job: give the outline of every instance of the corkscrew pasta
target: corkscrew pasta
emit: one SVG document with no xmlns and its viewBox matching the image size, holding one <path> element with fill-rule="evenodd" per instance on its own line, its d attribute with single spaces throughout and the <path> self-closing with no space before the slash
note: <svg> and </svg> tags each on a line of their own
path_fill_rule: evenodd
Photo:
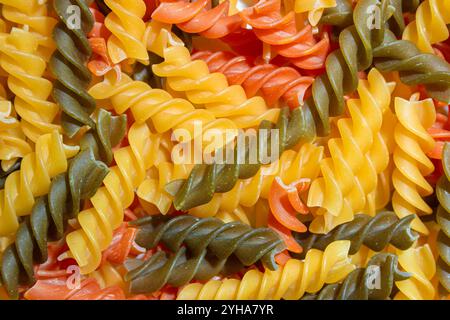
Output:
<svg viewBox="0 0 450 320">
<path fill-rule="evenodd" d="M 5 0 L 0 0 L 0 299 L 57 300 L 223 300 L 231 299 L 286 300 L 450 300 L 450 119 L 449 114 L 450 90 L 450 8 L 448 0 Z"/>
</svg>

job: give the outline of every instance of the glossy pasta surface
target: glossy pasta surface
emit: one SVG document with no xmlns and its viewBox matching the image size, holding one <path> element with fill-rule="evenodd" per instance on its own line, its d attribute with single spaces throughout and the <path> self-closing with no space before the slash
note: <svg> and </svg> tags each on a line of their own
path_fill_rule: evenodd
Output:
<svg viewBox="0 0 450 320">
<path fill-rule="evenodd" d="M 0 0 L 0 299 L 15 300 L 450 300 L 450 0 Z"/>
</svg>

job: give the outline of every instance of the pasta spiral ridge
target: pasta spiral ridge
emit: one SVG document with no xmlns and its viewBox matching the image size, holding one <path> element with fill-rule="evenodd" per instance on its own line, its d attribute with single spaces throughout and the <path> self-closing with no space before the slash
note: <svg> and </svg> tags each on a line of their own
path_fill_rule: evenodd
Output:
<svg viewBox="0 0 450 320">
<path fill-rule="evenodd" d="M 34 284 L 34 263 L 44 263 L 47 259 L 47 242 L 63 238 L 68 219 L 74 218 L 79 211 L 81 201 L 87 199 L 101 184 L 108 171 L 107 167 L 100 161 L 95 160 L 92 152 L 86 150 L 81 152 L 71 161 L 68 171 L 53 178 L 48 196 L 38 198 L 34 205 L 29 219 L 21 223 L 17 231 L 15 242 L 4 250 L 1 265 L 2 282 L 11 298 L 18 299 L 18 284 Z"/>
<path fill-rule="evenodd" d="M 101 262 L 101 253 L 110 245 L 113 235 L 113 231 L 123 222 L 124 212 L 134 201 L 135 189 L 146 179 L 146 171 L 154 165 L 158 153 L 161 137 L 157 134 L 152 134 L 146 123 L 135 123 L 130 127 L 127 137 L 130 145 L 113 151 L 116 166 L 110 167 L 110 171 L 103 181 L 103 184 L 90 199 L 92 207 L 79 213 L 78 220 L 81 228 L 69 233 L 66 238 L 69 249 L 68 255 L 73 257 L 78 262 L 81 274 L 87 274 L 95 270 Z"/>
<path fill-rule="evenodd" d="M 56 102 L 62 109 L 61 123 L 65 133 L 70 137 L 75 136 L 83 126 L 87 125 L 89 127 L 95 129 L 95 122 L 89 117 L 96 107 L 95 100 L 88 94 L 86 89 L 91 80 L 91 73 L 87 67 L 87 63 L 92 52 L 89 42 L 87 38 L 87 34 L 92 28 L 94 23 L 94 19 L 89 9 L 87 0 L 54 0 L 54 9 L 60 20 L 60 22 L 54 27 L 53 36 L 57 49 L 52 56 L 50 62 L 50 68 L 53 74 L 56 79 L 53 90 L 53 97 Z M 80 28 L 73 27 L 69 8 L 73 8 L 74 6 L 78 7 L 81 15 L 78 20 L 81 24 Z"/>
<path fill-rule="evenodd" d="M 20 126 L 20 122 L 13 116 L 13 104 L 9 101 L 1 101 L 0 97 L 0 150 L 1 170 L 7 171 L 20 159 L 32 151 L 30 144 L 26 141 L 26 137 L 23 132 Z"/>
<path fill-rule="evenodd" d="M 314 70 L 324 67 L 330 46 L 327 32 L 323 34 L 322 38 L 318 42 L 315 38 L 310 23 L 298 29 L 294 11 L 290 11 L 285 16 L 281 12 L 281 0 L 260 0 L 257 4 L 241 11 L 240 16 L 245 23 L 251 26 L 254 33 L 264 44 L 269 45 L 274 52 L 279 55 L 288 58 L 291 63 L 302 69 L 309 69 Z"/>
<path fill-rule="evenodd" d="M 408 279 L 401 281 L 397 281 L 396 285 L 399 291 L 394 298 L 398 300 L 402 299 L 419 300 L 433 300 L 435 296 L 435 288 L 431 281 L 435 274 L 436 270 L 436 263 L 433 254 L 429 245 L 427 244 L 419 247 L 412 247 L 407 250 L 398 252 L 398 261 L 403 270 L 411 275 Z"/>
<path fill-rule="evenodd" d="M 0 206 L 1 210 L 0 219 L 0 235 L 5 236 L 14 233 L 19 226 L 18 216 L 29 215 L 36 199 L 34 198 L 47 194 L 51 184 L 51 179 L 61 173 L 66 172 L 68 164 L 67 158 L 71 158 L 78 153 L 79 147 L 68 146 L 63 144 L 61 135 L 54 131 L 53 133 L 43 135 L 37 139 L 35 147 L 35 152 L 30 153 L 23 158 L 20 170 L 10 174 L 6 180 L 4 189 L 0 190 Z"/>
<path fill-rule="evenodd" d="M 440 284 L 440 293 L 450 293 L 450 194 L 449 196 L 450 188 L 450 144 L 445 143 L 442 159 L 442 163 L 444 170 L 444 174 L 440 179 L 436 187 L 436 194 L 439 200 L 440 205 L 438 208 L 436 216 L 436 220 L 440 228 L 437 241 L 439 257 L 437 263 L 437 274 Z"/>
<path fill-rule="evenodd" d="M 136 222 L 142 224 L 136 239 L 137 243 L 147 248 L 153 248 L 159 243 L 164 244 L 173 255 L 160 252 L 153 255 L 146 261 L 134 261 L 138 266 L 129 266 L 129 271 L 125 277 L 130 283 L 130 291 L 134 293 L 144 293 L 153 292 L 168 284 L 174 287 L 179 287 L 188 283 L 193 279 L 200 280 L 208 280 L 219 273 L 228 274 L 240 271 L 244 267 L 262 261 L 265 266 L 271 269 L 278 268 L 273 257 L 285 248 L 283 242 L 273 230 L 266 228 L 254 229 L 240 222 L 224 223 L 220 220 L 215 218 L 201 219 L 186 215 L 177 217 L 165 222 L 157 223 L 162 219 L 152 218 Z M 149 219 L 151 223 L 146 223 Z"/>
<path fill-rule="evenodd" d="M 220 72 L 224 74 L 231 85 L 239 84 L 243 87 L 248 97 L 252 97 L 258 94 L 261 95 L 269 106 L 278 105 L 281 100 L 287 105 L 292 108 L 298 107 L 304 99 L 306 92 L 313 82 L 314 78 L 307 76 L 302 76 L 296 69 L 289 67 L 280 67 L 270 64 L 256 64 L 251 57 L 242 56 L 238 56 L 231 52 L 223 51 L 214 52 L 204 51 L 199 51 L 192 55 L 193 60 L 201 59 L 206 62 L 209 68 L 210 72 Z"/>
<path fill-rule="evenodd" d="M 81 151 L 69 161 L 68 170 L 59 174 L 52 179 L 49 189 L 48 195 L 37 198 L 34 204 L 29 217 L 19 225 L 14 242 L 5 249 L 2 258 L 0 271 L 2 282 L 11 298 L 18 299 L 18 285 L 34 283 L 34 263 L 44 263 L 48 257 L 47 246 L 48 242 L 59 240 L 65 235 L 68 220 L 76 217 L 81 208 L 82 201 L 89 199 L 101 185 L 108 172 L 108 165 L 112 160 L 111 146 L 115 146 L 124 137 L 126 120 L 124 116 L 113 116 L 105 110 L 100 110 L 96 117 L 96 132 L 89 131 L 81 138 L 80 145 Z"/>
<path fill-rule="evenodd" d="M 58 106 L 54 103 L 48 100 L 53 88 L 52 83 L 43 76 L 47 66 L 47 64 L 45 60 L 39 56 L 37 51 L 38 45 L 38 40 L 36 35 L 28 31 L 21 29 L 13 28 L 9 34 L 3 34 L 0 38 L 1 66 L 8 74 L 8 86 L 15 95 L 14 105 L 17 113 L 21 116 L 21 127 L 25 135 L 35 143 L 40 135 L 50 133 L 54 130 L 60 131 L 60 126 L 52 123 L 59 112 Z"/>
<path fill-rule="evenodd" d="M 419 49 L 423 52 L 434 53 L 432 45 L 439 42 L 444 41 L 449 37 L 449 32 L 447 26 L 450 22 L 450 4 L 448 1 L 430 0 L 426 0 L 421 3 L 416 12 L 414 21 L 410 22 L 404 31 L 402 38 L 410 41 L 416 44 Z"/>
<path fill-rule="evenodd" d="M 320 20 L 325 9 L 332 8 L 336 7 L 336 0 L 296 0 L 294 4 L 294 9 L 296 13 L 307 13 L 309 22 L 313 26 L 318 24 Z"/>
<path fill-rule="evenodd" d="M 389 110 L 391 99 L 392 83 L 388 83 L 377 69 L 371 69 L 366 80 L 359 80 L 357 90 L 360 98 L 347 100 L 347 105 L 349 116 L 337 120 L 338 137 L 329 139 L 327 144 L 331 156 L 322 160 L 320 164 L 321 176 L 313 181 L 309 189 L 307 207 L 318 207 L 314 219 L 310 225 L 310 231 L 317 233 L 324 233 L 332 230 L 335 226 L 352 220 L 354 213 L 363 211 L 367 207 L 369 195 L 376 190 L 378 180 L 377 175 L 386 169 L 389 162 L 389 151 L 381 132 L 385 113 Z"/>
<path fill-rule="evenodd" d="M 146 29 L 144 21 L 142 19 L 146 11 L 146 6 L 143 0 L 105 0 L 105 4 L 112 10 L 105 18 L 105 25 L 112 33 L 108 40 L 108 52 L 114 65 L 126 59 L 138 60 L 148 65 L 148 56 L 145 44 L 145 33 Z"/>
<path fill-rule="evenodd" d="M 189 131 L 191 140 L 196 137 L 195 126 L 197 124 L 202 126 L 203 134 L 206 135 L 214 130 L 229 130 L 237 133 L 237 128 L 231 120 L 225 119 L 216 119 L 212 113 L 208 110 L 196 109 L 189 101 L 179 98 L 174 98 L 166 91 L 159 89 L 153 89 L 146 83 L 139 81 L 133 81 L 127 74 L 122 74 L 118 82 L 113 72 L 105 76 L 104 81 L 93 86 L 89 91 L 92 96 L 98 100 L 103 100 L 107 103 L 111 103 L 115 111 L 120 115 L 130 108 L 136 122 L 142 123 L 150 119 L 158 133 L 163 133 L 171 130 L 184 129 Z M 221 142 L 225 145 L 233 136 Z M 217 145 L 215 149 L 224 145 Z"/>
<path fill-rule="evenodd" d="M 242 144 L 238 144 L 234 151 L 235 157 L 233 163 L 220 164 L 222 163 L 204 164 L 196 165 L 191 172 L 186 180 L 179 180 L 172 183 L 166 187 L 174 196 L 174 205 L 177 210 L 186 210 L 191 209 L 197 206 L 210 203 L 216 193 L 238 192 L 245 186 L 239 180 L 246 179 L 249 184 L 253 185 L 247 192 L 250 198 L 258 197 L 261 192 L 261 188 L 264 183 L 264 174 L 268 174 L 273 179 L 276 173 L 267 173 L 260 164 L 263 162 L 262 156 L 257 154 L 256 163 L 249 162 L 252 158 L 249 153 L 250 144 L 246 144 L 242 148 Z M 271 129 L 279 129 L 277 149 L 278 153 L 282 159 L 273 162 L 272 165 L 277 166 L 274 170 L 276 172 L 281 172 L 288 169 L 288 163 L 294 162 L 295 164 L 301 165 L 302 156 L 293 151 L 287 152 L 291 148 L 297 144 L 302 136 L 301 119 L 301 108 L 297 108 L 290 112 L 287 108 L 282 109 L 276 125 L 266 121 L 262 122 L 259 128 L 260 131 Z M 265 139 L 264 145 L 271 146 L 277 137 L 271 135 L 269 130 L 269 134 L 265 136 L 257 134 L 256 140 Z M 236 195 L 231 204 L 232 207 L 240 197 L 244 197 L 244 195 Z M 295 165 L 292 165 L 291 173 L 298 178 Z M 237 161 L 238 154 L 245 156 L 244 161 Z M 210 208 L 205 211 L 214 214 L 214 209 Z M 201 211 L 206 208 L 198 208 Z M 261 141 L 256 144 L 261 145 Z M 277 150 L 269 150 L 272 152 Z"/>
<path fill-rule="evenodd" d="M 173 1 L 162 1 L 152 14 L 152 19 L 159 22 L 169 24 L 176 24 L 179 29 L 187 33 L 194 34 L 199 34 L 204 37 L 209 38 L 221 38 L 240 28 L 242 21 L 238 14 L 231 14 L 230 9 L 230 2 L 226 0 L 217 5 L 215 1 L 209 0 L 201 0 L 195 2 Z"/>
<path fill-rule="evenodd" d="M 305 300 L 384 300 L 389 298 L 395 285 L 395 281 L 401 281 L 406 279 L 411 275 L 400 270 L 398 264 L 398 257 L 390 253 L 378 253 L 370 259 L 366 267 L 356 269 L 349 274 L 342 283 L 327 285 L 321 291 L 314 295 L 308 295 L 303 298 Z M 369 286 L 373 281 L 375 274 L 380 283 L 373 283 L 375 286 Z"/>
<path fill-rule="evenodd" d="M 418 101 L 418 95 L 416 94 L 411 97 L 410 101 L 397 97 L 395 100 L 395 110 L 398 120 L 394 133 L 396 145 L 393 155 L 395 167 L 392 176 L 392 180 L 395 190 L 392 197 L 392 204 L 394 212 L 401 218 L 411 214 L 431 214 L 432 210 L 422 197 L 433 193 L 433 188 L 425 178 L 426 176 L 434 171 L 434 166 L 430 159 L 427 157 L 426 152 L 431 151 L 434 147 L 434 141 L 430 134 L 426 131 L 435 122 L 436 116 L 435 108 L 432 99 Z M 428 230 L 417 216 L 412 223 L 413 229 L 422 233 L 428 234 Z"/>
<path fill-rule="evenodd" d="M 356 254 L 361 247 L 363 245 L 377 252 L 381 251 L 389 245 L 389 244 L 401 250 L 405 250 L 411 247 L 418 238 L 418 234 L 411 230 L 410 224 L 414 217 L 410 215 L 400 219 L 391 211 L 378 212 L 374 217 L 364 214 L 359 214 L 355 215 L 353 220 L 344 224 L 338 226 L 326 234 L 311 234 L 306 238 L 302 239 L 300 234 L 296 233 L 297 242 L 301 245 L 304 250 L 299 256 L 301 260 L 311 248 L 322 250 L 330 243 L 339 240 L 350 240 L 351 244 L 349 252 L 350 255 Z"/>
<path fill-rule="evenodd" d="M 38 36 L 39 45 L 42 46 L 42 57 L 48 62 L 51 55 L 55 48 L 55 44 L 52 38 L 52 31 L 57 22 L 57 20 L 48 15 L 47 3 L 39 0 L 0 0 L 0 3 L 3 4 L 2 11 L 3 17 L 7 20 L 21 26 L 28 26 L 31 32 L 36 33 Z"/>
<path fill-rule="evenodd" d="M 269 109 L 262 97 L 253 97 L 248 99 L 243 88 L 238 85 L 233 85 L 229 86 L 225 75 L 218 73 L 210 73 L 207 65 L 204 61 L 198 60 L 192 61 L 190 54 L 187 48 L 180 46 L 168 46 L 163 53 L 164 62 L 152 66 L 153 72 L 158 76 L 167 78 L 166 81 L 168 87 L 178 92 L 185 92 L 188 100 L 197 105 L 202 105 L 211 112 L 218 118 L 226 118 L 234 121 L 238 128 L 244 128 L 257 127 L 262 120 L 275 122 L 279 114 L 279 109 Z"/>
<path fill-rule="evenodd" d="M 263 272 L 254 269 L 246 272 L 241 280 L 234 279 L 216 280 L 212 280 L 204 284 L 197 283 L 188 285 L 179 292 L 177 299 L 186 300 L 200 300 L 205 299 L 226 300 L 267 299 L 276 300 L 281 298 L 290 300 L 299 299 L 306 293 L 314 293 L 318 291 L 326 284 L 334 283 L 344 279 L 355 268 L 348 257 L 348 252 L 350 245 L 349 241 L 337 241 L 332 243 L 323 251 L 312 249 L 308 252 L 304 260 L 291 259 L 283 266 L 274 271 L 267 269 Z"/>
<path fill-rule="evenodd" d="M 389 20 L 393 9 L 389 0 L 384 0 L 380 3 L 376 0 L 362 0 L 357 3 L 353 12 L 353 24 L 340 32 L 339 38 L 340 48 L 329 54 L 326 63 L 326 73 L 315 79 L 312 88 L 312 97 L 306 101 L 305 106 L 307 110 L 313 116 L 317 133 L 321 136 L 329 134 L 329 117 L 336 116 L 342 114 L 345 105 L 344 96 L 349 93 L 354 92 L 358 83 L 358 71 L 367 69 L 374 61 L 376 67 L 382 71 L 399 71 L 402 82 L 408 85 L 424 84 L 430 96 L 434 98 L 445 102 L 450 100 L 450 66 L 439 57 L 429 54 L 421 54 L 415 45 L 409 41 L 397 40 L 392 32 L 386 28 L 385 22 Z M 379 8 L 381 19 L 379 28 L 372 28 L 367 22 L 367 13 L 375 7 Z"/>
</svg>

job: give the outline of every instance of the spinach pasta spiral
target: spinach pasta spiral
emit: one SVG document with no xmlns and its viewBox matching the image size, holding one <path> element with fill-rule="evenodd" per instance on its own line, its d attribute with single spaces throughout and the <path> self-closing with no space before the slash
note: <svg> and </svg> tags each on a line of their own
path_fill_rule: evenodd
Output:
<svg viewBox="0 0 450 320">
<path fill-rule="evenodd" d="M 208 280 L 220 273 L 229 273 L 238 271 L 261 260 L 265 266 L 273 270 L 277 267 L 273 256 L 284 249 L 284 243 L 275 232 L 266 228 L 253 229 L 247 225 L 240 222 L 225 223 L 215 218 L 200 219 L 187 215 L 183 215 L 171 219 L 163 218 L 145 218 L 136 222 L 140 227 L 136 240 L 138 244 L 148 249 L 162 243 L 172 254 L 161 252 L 156 253 L 147 261 L 134 260 L 130 266 L 130 270 L 126 277 L 130 282 L 130 288 L 133 293 L 152 292 L 159 289 L 167 283 L 178 288 L 194 279 L 201 280 Z"/>
<path fill-rule="evenodd" d="M 167 185 L 166 189 L 175 195 L 174 201 L 174 205 L 177 210 L 187 210 L 200 205 L 207 203 L 211 200 L 215 193 L 224 193 L 233 189 L 238 179 L 246 179 L 254 176 L 260 168 L 262 159 L 258 156 L 255 163 L 250 162 L 249 147 L 251 145 L 246 143 L 242 151 L 240 144 L 234 149 L 236 160 L 238 154 L 245 155 L 244 161 L 233 161 L 233 163 L 221 164 L 204 164 L 196 165 L 191 172 L 187 180 L 175 180 Z M 282 108 L 276 125 L 268 121 L 262 121 L 258 130 L 266 130 L 270 133 L 270 129 L 279 129 L 278 155 L 296 145 L 301 139 L 305 131 L 309 130 L 301 124 L 308 125 L 308 121 L 302 118 L 301 106 L 290 112 L 288 108 Z M 270 147 L 272 137 L 270 134 L 262 137 L 268 140 L 263 144 Z M 261 141 L 256 143 L 261 146 Z M 260 138 L 259 133 L 256 138 Z M 272 152 L 276 150 L 269 150 Z"/>
<path fill-rule="evenodd" d="M 351 272 L 341 284 L 331 284 L 326 286 L 317 294 L 304 296 L 301 300 L 384 300 L 389 298 L 393 290 L 396 281 L 401 281 L 407 279 L 410 275 L 399 270 L 398 265 L 398 256 L 388 253 L 379 253 L 371 258 L 368 264 L 365 268 L 359 268 Z M 372 283 L 373 279 L 376 283 Z M 377 283 L 377 278 L 380 282 Z"/>
<path fill-rule="evenodd" d="M 71 137 L 78 133 L 81 128 L 86 125 L 91 128 L 95 128 L 95 123 L 90 117 L 91 113 L 95 110 L 95 100 L 88 94 L 86 89 L 91 80 L 91 75 L 86 63 L 91 55 L 91 49 L 86 35 L 92 28 L 94 20 L 88 6 L 90 0 L 54 0 L 53 4 L 60 21 L 54 28 L 53 35 L 57 48 L 50 61 L 50 68 L 56 79 L 53 91 L 53 96 L 57 104 L 61 106 L 63 113 L 61 119 L 62 126 L 66 134 Z M 81 17 L 79 17 L 80 27 L 72 25 L 78 21 L 72 21 L 70 13 L 74 12 L 69 9 L 77 7 L 80 11 Z"/>
<path fill-rule="evenodd" d="M 332 242 L 339 240 L 350 240 L 351 244 L 349 254 L 352 255 L 358 252 L 362 245 L 364 245 L 377 252 L 383 250 L 386 246 L 390 244 L 399 249 L 405 250 L 412 246 L 419 235 L 411 229 L 410 223 L 414 219 L 414 215 L 410 215 L 403 218 L 399 219 L 394 212 L 387 211 L 377 213 L 374 217 L 364 214 L 357 214 L 352 221 L 338 226 L 326 234 L 311 234 L 306 238 L 302 239 L 300 234 L 296 234 L 297 240 L 304 250 L 298 257 L 302 260 L 306 253 L 312 248 L 323 250 Z"/>
<path fill-rule="evenodd" d="M 67 171 L 56 176 L 52 180 L 48 195 L 37 198 L 29 217 L 20 223 L 16 235 L 15 242 L 7 247 L 3 254 L 0 270 L 1 282 L 5 287 L 8 294 L 11 298 L 18 299 L 18 285 L 34 283 L 34 263 L 44 263 L 47 259 L 47 242 L 61 239 L 64 235 L 67 228 L 67 221 L 75 217 L 80 211 L 81 202 L 90 198 L 101 185 L 109 170 L 107 166 L 103 161 L 110 163 L 112 159 L 111 145 L 116 145 L 124 135 L 125 129 L 124 116 L 112 117 L 110 113 L 100 109 L 96 123 L 96 132 L 90 132 L 84 135 L 81 142 L 81 151 L 70 162 Z"/>
<path fill-rule="evenodd" d="M 437 275 L 443 292 L 450 293 L 450 194 L 449 196 L 450 188 L 450 144 L 446 143 L 443 152 L 442 163 L 445 173 L 440 179 L 436 187 L 436 193 L 440 203 L 440 205 L 437 210 L 436 219 L 440 227 L 437 241 L 437 245 L 439 256 L 437 263 Z"/>
<path fill-rule="evenodd" d="M 440 58 L 431 54 L 422 54 L 412 42 L 395 39 L 394 35 L 385 24 L 395 11 L 389 0 L 384 0 L 380 3 L 375 0 L 360 0 L 353 11 L 353 24 L 340 32 L 339 39 L 340 48 L 331 53 L 326 60 L 326 72 L 315 80 L 312 87 L 312 97 L 305 102 L 305 112 L 310 112 L 315 122 L 317 134 L 322 136 L 329 134 L 330 130 L 329 117 L 337 116 L 343 113 L 345 104 L 344 95 L 355 91 L 358 83 L 358 71 L 368 69 L 375 61 L 375 66 L 382 71 L 399 71 L 402 82 L 408 85 L 424 84 L 430 96 L 441 101 L 450 101 L 450 66 Z M 374 7 L 378 8 L 381 18 L 379 25 L 370 26 L 367 20 L 370 16 L 368 14 Z"/>
</svg>

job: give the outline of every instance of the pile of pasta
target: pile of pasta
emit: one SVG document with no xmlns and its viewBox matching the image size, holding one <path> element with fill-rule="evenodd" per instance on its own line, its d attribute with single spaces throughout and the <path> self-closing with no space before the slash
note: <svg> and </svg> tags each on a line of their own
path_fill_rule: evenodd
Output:
<svg viewBox="0 0 450 320">
<path fill-rule="evenodd" d="M 434 0 L 41 0 L 0 0 L 0 298 L 5 299 L 282 299 L 329 300 L 420 299 L 450 299 L 450 143 L 449 105 L 450 101 L 450 1 Z M 191 154 L 173 158 L 188 146 L 213 160 L 197 163 Z M 255 132 L 257 149 L 238 141 L 246 132 Z M 233 161 L 222 163 L 215 156 L 227 149 Z M 270 150 L 270 160 L 258 149 Z"/>
</svg>

